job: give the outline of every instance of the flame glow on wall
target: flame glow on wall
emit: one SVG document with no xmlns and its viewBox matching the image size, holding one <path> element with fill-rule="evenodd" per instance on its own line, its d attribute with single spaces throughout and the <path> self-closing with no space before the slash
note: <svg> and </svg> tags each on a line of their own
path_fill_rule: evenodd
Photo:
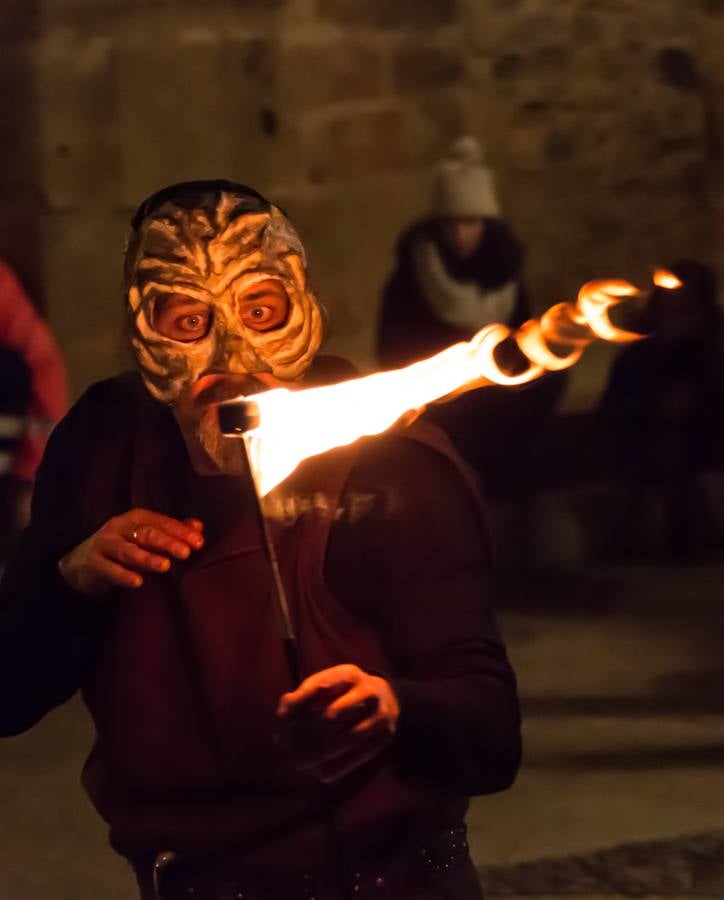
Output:
<svg viewBox="0 0 724 900">
<path fill-rule="evenodd" d="M 543 375 L 547 371 L 560 371 L 576 363 L 587 346 L 596 339 L 617 342 L 637 341 L 642 335 L 619 328 L 611 322 L 610 311 L 623 302 L 642 298 L 633 284 L 620 280 L 595 281 L 582 286 L 576 301 L 559 303 L 515 331 L 499 323 L 486 326 L 470 340 L 452 346 L 434 356 L 400 369 L 382 372 L 333 385 L 299 390 L 276 389 L 232 402 L 251 401 L 258 409 L 259 423 L 244 434 L 259 496 L 264 496 L 289 476 L 304 459 L 351 443 L 362 437 L 383 433 L 407 413 L 423 410 L 427 405 L 462 392 L 490 385 L 519 386 Z M 517 374 L 506 374 L 495 359 L 495 348 L 512 337 L 528 361 L 527 369 Z M 654 274 L 654 283 L 660 288 L 674 290 L 682 285 L 674 275 L 660 270 Z"/>
</svg>

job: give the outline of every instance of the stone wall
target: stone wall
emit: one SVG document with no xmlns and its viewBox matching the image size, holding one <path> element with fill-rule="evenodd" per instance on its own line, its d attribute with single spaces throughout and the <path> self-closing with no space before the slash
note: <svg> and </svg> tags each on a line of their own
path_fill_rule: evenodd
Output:
<svg viewBox="0 0 724 900">
<path fill-rule="evenodd" d="M 570 297 L 583 280 L 616 274 L 646 285 L 653 267 L 690 254 L 717 264 L 721 242 L 721 142 L 724 137 L 724 3 L 655 0 L 470 0 L 465 8 L 470 88 L 475 95 L 476 129 L 486 139 L 508 213 L 526 239 L 529 249 L 529 268 L 537 304 L 544 306 L 559 297 Z M 573 386 L 578 406 L 595 399 L 613 350 L 597 347 L 576 371 Z"/>
<path fill-rule="evenodd" d="M 126 224 L 134 207 L 148 192 L 178 179 L 225 176 L 255 185 L 287 208 L 308 246 L 314 283 L 333 314 L 331 349 L 347 353 L 364 367 L 373 364 L 372 337 L 376 307 L 398 230 L 426 207 L 431 167 L 453 137 L 471 129 L 484 138 L 505 208 L 529 246 L 529 279 L 537 307 L 570 295 L 581 281 L 600 274 L 645 278 L 650 265 L 684 254 L 715 255 L 720 137 L 724 135 L 724 107 L 717 94 L 724 78 L 724 12 L 719 3 L 670 0 L 179 0 L 5 0 L 0 30 L 0 65 L 9 94 L 3 113 L 4 137 L 0 154 L 4 207 L 0 214 L 0 253 L 16 264 L 48 311 L 70 363 L 74 390 L 116 369 L 122 358 L 119 275 Z M 574 395 L 592 397 L 609 355 L 598 353 L 577 375 Z"/>
</svg>

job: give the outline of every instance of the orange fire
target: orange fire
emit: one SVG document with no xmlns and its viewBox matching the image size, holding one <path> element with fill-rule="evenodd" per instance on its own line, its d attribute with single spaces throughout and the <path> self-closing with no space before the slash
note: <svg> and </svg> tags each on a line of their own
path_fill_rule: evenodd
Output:
<svg viewBox="0 0 724 900">
<path fill-rule="evenodd" d="M 276 389 L 249 397 L 259 409 L 259 424 L 244 435 L 259 495 L 264 496 L 288 477 L 304 459 L 350 443 L 364 436 L 381 434 L 408 412 L 419 411 L 431 403 L 474 388 L 492 384 L 514 386 L 524 384 L 547 372 L 571 367 L 594 339 L 627 343 L 642 336 L 616 327 L 609 318 L 610 310 L 625 301 L 641 297 L 637 289 L 627 281 L 611 280 L 590 282 L 580 290 L 576 303 L 564 302 L 550 308 L 539 320 L 531 319 L 515 332 L 500 323 L 486 326 L 468 342 L 456 344 L 434 356 L 401 369 L 382 372 L 333 385 L 299 390 Z M 495 361 L 494 350 L 511 336 L 530 363 L 523 373 L 507 375 Z"/>
<path fill-rule="evenodd" d="M 675 290 L 682 287 L 682 282 L 673 273 L 659 269 L 654 272 L 653 281 L 656 286 L 659 287 L 670 290 Z"/>
</svg>

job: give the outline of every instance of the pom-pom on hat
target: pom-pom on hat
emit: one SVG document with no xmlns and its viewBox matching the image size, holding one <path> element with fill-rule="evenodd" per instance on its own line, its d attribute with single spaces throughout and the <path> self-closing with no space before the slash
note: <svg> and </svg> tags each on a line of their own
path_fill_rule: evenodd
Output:
<svg viewBox="0 0 724 900">
<path fill-rule="evenodd" d="M 447 155 L 440 164 L 437 170 L 433 188 L 433 215 L 440 217 L 494 217 L 499 215 L 500 210 L 494 187 L 492 172 L 484 165 L 483 151 L 477 139 L 471 136 L 460 137 L 453 143 Z"/>
</svg>

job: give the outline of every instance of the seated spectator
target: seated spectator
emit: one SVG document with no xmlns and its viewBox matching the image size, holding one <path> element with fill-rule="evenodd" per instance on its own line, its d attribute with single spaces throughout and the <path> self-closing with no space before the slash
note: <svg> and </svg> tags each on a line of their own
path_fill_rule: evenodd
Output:
<svg viewBox="0 0 724 900">
<path fill-rule="evenodd" d="M 437 172 L 433 190 L 432 215 L 408 227 L 398 242 L 396 266 L 384 289 L 378 333 L 378 358 L 384 368 L 398 367 L 431 355 L 454 343 L 468 339 L 485 325 L 496 322 L 518 327 L 529 315 L 527 296 L 521 279 L 524 253 L 522 246 L 500 214 L 491 173 L 483 164 L 481 150 L 475 138 L 466 137 L 453 144 L 450 157 L 442 162 Z"/>
<path fill-rule="evenodd" d="M 721 317 L 717 302 L 716 274 L 706 265 L 692 260 L 681 260 L 668 267 L 683 282 L 680 289 L 654 288 L 646 312 L 651 337 L 623 348 L 615 362 L 599 409 L 611 466 L 624 486 L 627 500 L 623 524 L 626 553 L 662 551 L 670 558 L 689 558 L 722 537 L 721 499 L 722 427 L 724 420 L 724 361 L 721 350 Z M 657 533 L 652 536 L 651 516 L 658 514 Z"/>
<path fill-rule="evenodd" d="M 524 249 L 508 224 L 501 217 L 490 170 L 483 164 L 481 148 L 473 137 L 463 137 L 452 146 L 449 157 L 440 164 L 434 180 L 431 215 L 409 226 L 398 242 L 396 265 L 384 289 L 377 338 L 378 359 L 383 368 L 399 367 L 432 355 L 450 345 L 469 339 L 484 326 L 496 322 L 516 328 L 531 315 L 522 276 Z M 532 445 L 531 434 L 538 436 L 563 388 L 566 375 L 553 375 L 519 390 L 490 387 L 461 396 L 428 412 L 448 433 L 466 460 L 480 473 L 489 494 L 508 495 L 525 485 L 526 457 Z"/>
</svg>

